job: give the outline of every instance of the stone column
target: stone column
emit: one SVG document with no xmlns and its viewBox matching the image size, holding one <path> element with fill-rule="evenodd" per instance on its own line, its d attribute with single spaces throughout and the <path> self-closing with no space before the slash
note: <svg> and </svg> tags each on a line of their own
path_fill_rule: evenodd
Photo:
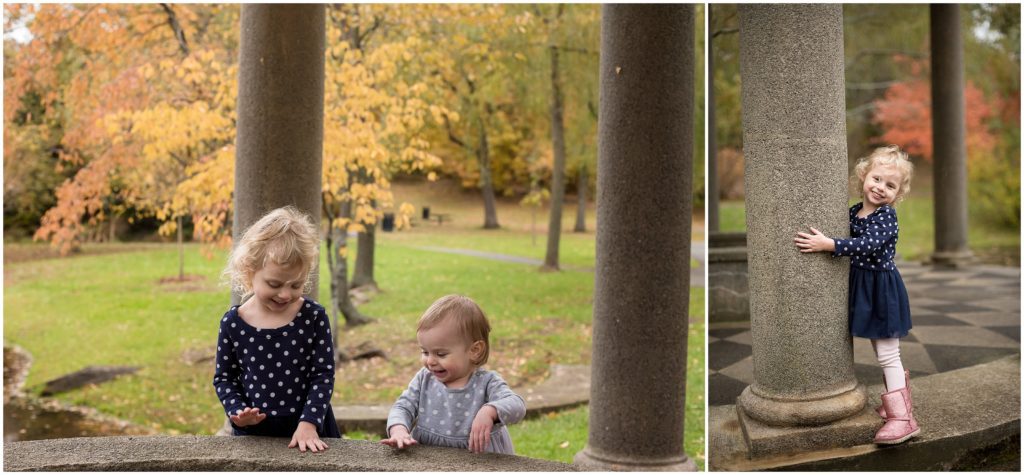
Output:
<svg viewBox="0 0 1024 475">
<path fill-rule="evenodd" d="M 694 5 L 605 5 L 602 10 L 598 171 L 597 252 L 594 301 L 592 382 L 588 444 L 575 458 L 575 463 L 590 470 L 695 470 L 695 463 L 683 452 L 685 405 L 692 189 L 694 73 Z"/>
<path fill-rule="evenodd" d="M 864 387 L 855 380 L 847 305 L 849 261 L 821 253 L 801 254 L 792 241 L 797 231 L 813 226 L 830 236 L 849 236 L 842 4 L 811 5 L 748 5 L 740 6 L 740 60 L 741 72 L 751 324 L 755 383 L 744 390 L 737 402 L 740 413 L 767 424 L 780 426 L 821 425 L 859 413 L 866 401 Z"/>
<path fill-rule="evenodd" d="M 325 10 L 323 5 L 298 5 L 248 4 L 241 7 L 241 23 L 233 229 L 235 240 L 253 223 L 270 210 L 287 205 L 294 205 L 319 223 L 321 215 L 321 188 L 324 97 Z M 314 285 L 310 296 L 316 299 L 318 287 Z M 231 300 L 238 302 L 237 294 Z"/>
<path fill-rule="evenodd" d="M 706 124 L 708 135 L 706 156 L 707 164 L 707 180 L 706 199 L 708 204 L 707 229 L 708 233 L 716 233 L 720 231 L 719 216 L 719 183 L 717 171 L 717 148 L 716 133 L 713 56 L 714 30 L 707 32 L 707 92 L 708 115 Z M 708 28 L 713 29 L 713 4 L 707 2 Z"/>
<path fill-rule="evenodd" d="M 967 194 L 963 72 L 963 56 L 960 26 L 959 5 L 955 4 L 930 4 L 932 101 L 933 113 L 934 187 L 935 252 L 931 258 L 935 265 L 958 267 L 970 262 L 973 255 L 967 246 Z"/>
</svg>

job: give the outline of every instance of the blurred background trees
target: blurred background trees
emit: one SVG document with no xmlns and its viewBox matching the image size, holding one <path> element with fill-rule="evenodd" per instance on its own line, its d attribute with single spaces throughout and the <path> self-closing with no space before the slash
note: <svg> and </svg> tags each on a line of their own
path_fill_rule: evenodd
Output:
<svg viewBox="0 0 1024 475">
<path fill-rule="evenodd" d="M 929 54 L 929 14 L 927 5 L 895 5 L 846 4 L 844 8 L 844 33 L 846 68 L 847 136 L 851 162 L 880 145 L 895 143 L 907 150 L 916 166 L 915 188 L 930 191 L 932 153 Z M 970 203 L 972 214 L 996 226 L 1013 229 L 1020 227 L 1020 6 L 1008 4 L 961 5 L 964 36 L 966 124 Z M 713 43 L 715 86 L 715 124 L 720 195 L 725 201 L 743 198 L 742 134 L 738 53 L 738 20 L 735 5 L 716 5 L 709 30 Z"/>
</svg>

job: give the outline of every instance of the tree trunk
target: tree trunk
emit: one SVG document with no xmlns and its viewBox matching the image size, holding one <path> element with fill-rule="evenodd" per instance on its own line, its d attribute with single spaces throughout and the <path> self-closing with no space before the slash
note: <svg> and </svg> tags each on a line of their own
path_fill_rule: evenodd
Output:
<svg viewBox="0 0 1024 475">
<path fill-rule="evenodd" d="M 500 228 L 497 218 L 496 211 L 496 201 L 490 166 L 488 139 L 483 118 L 478 118 L 479 136 L 479 140 L 477 152 L 478 161 L 480 168 L 481 183 L 485 209 L 485 218 L 484 229 L 496 229 Z"/>
<path fill-rule="evenodd" d="M 577 193 L 578 201 L 577 214 L 574 232 L 581 233 L 586 232 L 586 209 L 589 181 L 586 164 L 584 161 L 580 166 L 577 179 Z"/>
<path fill-rule="evenodd" d="M 551 82 L 552 90 L 551 113 L 551 127 L 554 158 L 554 165 L 551 188 L 551 206 L 548 233 L 547 248 L 543 270 L 559 270 L 559 248 L 562 218 L 562 209 L 564 202 L 564 190 L 565 148 L 562 97 L 559 85 L 559 59 L 557 46 L 551 44 L 549 48 L 551 63 Z"/>
<path fill-rule="evenodd" d="M 180 215 L 177 219 L 177 240 L 179 251 L 179 269 L 178 280 L 184 282 L 184 253 L 183 230 L 183 219 Z"/>
<path fill-rule="evenodd" d="M 358 233 L 357 242 L 357 252 L 354 273 L 349 288 L 353 288 L 365 286 L 370 286 L 377 288 L 377 284 L 374 277 L 375 230 L 375 224 L 373 225 L 366 225 L 366 231 Z"/>
<path fill-rule="evenodd" d="M 374 278 L 374 269 L 375 237 L 376 224 L 371 224 L 363 223 L 367 231 L 358 233 L 357 242 L 357 252 L 354 271 L 351 283 L 349 288 L 354 288 L 368 285 L 377 288 L 377 284 Z M 360 168 L 358 175 L 358 182 L 366 184 L 371 181 L 365 169 Z M 376 208 L 375 201 L 371 203 Z"/>
<path fill-rule="evenodd" d="M 343 315 L 347 326 L 352 327 L 372 322 L 372 319 L 360 313 L 352 303 L 348 294 L 347 265 L 347 257 L 345 257 L 347 248 L 347 231 L 334 226 L 333 222 L 336 217 L 349 217 L 351 213 L 351 202 L 340 203 L 340 209 L 336 214 L 325 202 L 324 209 L 328 211 L 328 219 L 331 224 L 327 235 L 328 263 L 331 283 L 330 287 L 332 308 L 335 315 L 335 340 L 339 335 L 337 314 Z"/>
</svg>

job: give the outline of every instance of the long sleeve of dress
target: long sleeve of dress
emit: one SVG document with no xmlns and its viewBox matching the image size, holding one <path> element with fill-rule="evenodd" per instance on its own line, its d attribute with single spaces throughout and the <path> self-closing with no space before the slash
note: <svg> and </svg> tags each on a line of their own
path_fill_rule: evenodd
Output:
<svg viewBox="0 0 1024 475">
<path fill-rule="evenodd" d="M 834 257 L 847 256 L 866 256 L 872 254 L 893 238 L 897 234 L 898 228 L 895 210 L 891 206 L 885 205 L 869 216 L 863 233 L 859 236 L 845 239 L 835 238 L 835 249 L 833 253 Z"/>
<path fill-rule="evenodd" d="M 253 407 L 245 395 L 241 381 L 242 365 L 232 348 L 238 344 L 233 342 L 231 335 L 227 328 L 228 317 L 226 315 L 221 321 L 217 344 L 215 372 L 213 382 L 218 398 L 222 404 L 228 416 L 236 414 L 246 407 Z"/>
<path fill-rule="evenodd" d="M 305 329 L 299 330 L 300 337 L 305 336 L 312 347 L 310 354 L 307 359 L 310 365 L 307 374 L 308 387 L 306 403 L 299 421 L 306 421 L 316 425 L 317 429 L 321 431 L 334 386 L 335 375 L 334 366 L 334 351 L 329 319 L 324 308 L 317 305 L 315 307 L 303 309 L 303 313 L 311 312 L 306 329 L 310 329 L 310 335 L 303 335 Z"/>
<path fill-rule="evenodd" d="M 403 425 L 411 432 L 413 428 L 413 424 L 418 415 L 420 393 L 423 387 L 423 379 L 427 374 L 426 369 L 421 369 L 412 379 L 407 388 L 402 393 L 393 405 L 389 413 L 386 426 L 386 432 L 390 438 L 390 428 L 396 425 Z"/>
<path fill-rule="evenodd" d="M 487 400 L 486 405 L 494 406 L 498 413 L 499 421 L 506 425 L 516 424 L 526 416 L 526 408 L 524 400 L 518 395 L 512 391 L 506 382 L 496 373 L 491 372 L 492 378 L 488 381 L 487 388 Z"/>
</svg>

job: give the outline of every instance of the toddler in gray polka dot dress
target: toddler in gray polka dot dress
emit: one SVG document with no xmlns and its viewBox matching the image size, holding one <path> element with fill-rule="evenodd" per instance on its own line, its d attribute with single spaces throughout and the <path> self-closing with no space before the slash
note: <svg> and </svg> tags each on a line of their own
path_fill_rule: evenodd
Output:
<svg viewBox="0 0 1024 475">
<path fill-rule="evenodd" d="M 221 319 L 213 384 L 232 426 L 234 435 L 291 437 L 289 447 L 316 452 L 329 448 L 321 437 L 341 438 L 330 403 L 334 385 L 334 354 L 330 323 L 326 311 L 320 304 L 302 296 L 310 287 L 310 270 L 317 261 L 319 246 L 319 229 L 308 217 L 291 206 L 270 212 L 246 230 L 231 254 L 225 274 L 230 278 L 233 287 L 243 295 L 244 303 L 230 308 Z"/>
<path fill-rule="evenodd" d="M 398 449 L 417 444 L 464 448 L 476 453 L 487 452 L 515 454 L 507 426 L 523 419 L 526 409 L 524 400 L 512 391 L 498 373 L 480 368 L 487 362 L 489 351 L 488 335 L 490 327 L 482 310 L 472 299 L 457 295 L 449 295 L 435 301 L 420 319 L 417 332 L 423 366 L 392 407 L 387 422 L 388 438 L 381 443 Z"/>
</svg>

